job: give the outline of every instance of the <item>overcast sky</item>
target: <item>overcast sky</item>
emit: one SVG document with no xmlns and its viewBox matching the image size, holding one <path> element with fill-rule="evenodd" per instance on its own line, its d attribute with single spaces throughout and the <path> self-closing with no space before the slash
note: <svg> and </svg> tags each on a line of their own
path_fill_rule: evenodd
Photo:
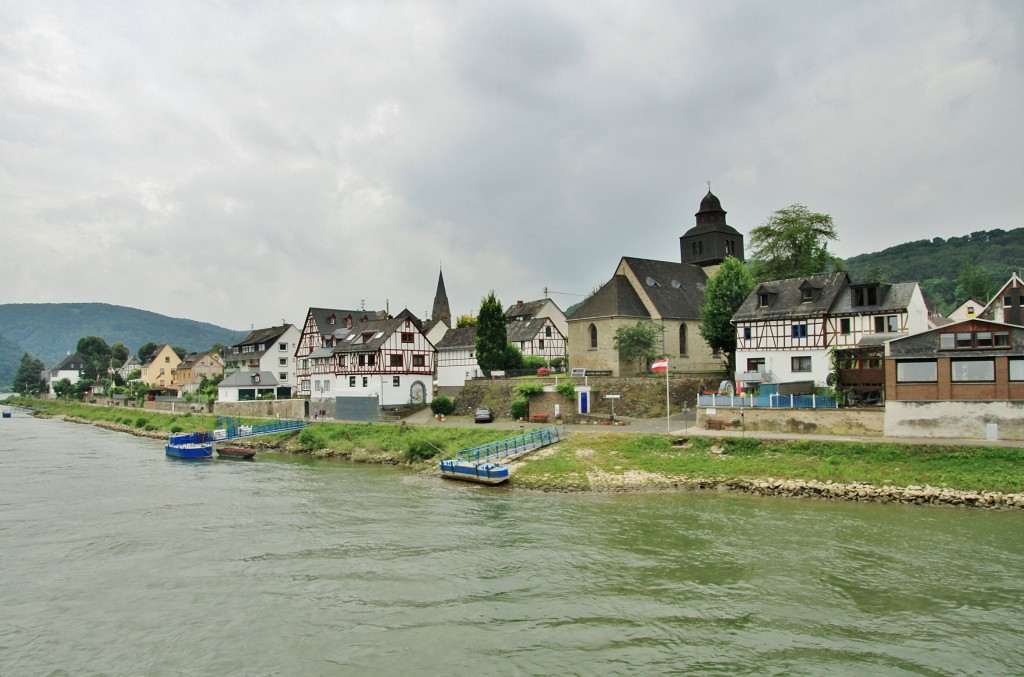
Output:
<svg viewBox="0 0 1024 677">
<path fill-rule="evenodd" d="M 543 297 L 545 286 L 563 309 L 608 279 L 622 255 L 678 261 L 678 238 L 691 227 L 709 179 L 733 226 L 745 235 L 776 210 L 797 202 L 833 216 L 840 236 L 832 252 L 847 257 L 914 240 L 1024 225 L 1024 1 L 878 2 L 481 1 L 169 2 L 0 1 L 0 303 L 99 301 L 243 329 L 303 320 L 309 306 L 402 310 L 428 316 L 441 266 L 454 314 L 473 313 L 492 288 L 504 305 Z"/>
</svg>

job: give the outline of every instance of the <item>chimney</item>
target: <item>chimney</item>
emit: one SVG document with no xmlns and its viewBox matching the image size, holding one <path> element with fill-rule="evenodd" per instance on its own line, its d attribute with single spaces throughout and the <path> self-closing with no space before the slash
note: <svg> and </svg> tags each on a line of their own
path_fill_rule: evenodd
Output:
<svg viewBox="0 0 1024 677">
<path fill-rule="evenodd" d="M 522 307 L 524 304 L 525 303 L 521 300 L 517 300 L 517 301 L 516 305 L 517 309 Z"/>
</svg>

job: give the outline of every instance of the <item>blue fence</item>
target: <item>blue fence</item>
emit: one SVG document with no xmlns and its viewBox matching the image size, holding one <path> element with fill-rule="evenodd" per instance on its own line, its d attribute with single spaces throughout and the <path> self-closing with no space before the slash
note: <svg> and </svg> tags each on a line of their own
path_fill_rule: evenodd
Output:
<svg viewBox="0 0 1024 677">
<path fill-rule="evenodd" d="M 564 427 L 553 427 L 527 433 L 518 436 L 468 449 L 456 452 L 458 460 L 475 462 L 495 460 L 559 442 L 564 431 Z"/>
<path fill-rule="evenodd" d="M 839 407 L 835 397 L 824 395 L 780 395 L 776 394 L 752 396 L 748 395 L 728 395 L 712 394 L 710 395 L 698 395 L 697 407 L 728 407 L 773 408 L 814 409 L 823 408 L 834 409 Z"/>
<path fill-rule="evenodd" d="M 216 439 L 230 439 L 269 434 L 305 428 L 309 424 L 303 419 L 294 419 L 278 420 L 246 426 L 241 424 L 241 419 L 236 417 L 218 417 L 216 426 L 218 431 L 223 430 L 225 435 Z"/>
</svg>

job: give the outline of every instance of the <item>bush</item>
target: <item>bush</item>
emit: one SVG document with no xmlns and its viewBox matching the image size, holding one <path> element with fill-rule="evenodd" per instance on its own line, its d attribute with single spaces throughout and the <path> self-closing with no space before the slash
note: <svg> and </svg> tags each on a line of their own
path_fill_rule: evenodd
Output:
<svg viewBox="0 0 1024 677">
<path fill-rule="evenodd" d="M 422 438 L 414 438 L 406 441 L 403 446 L 404 455 L 411 461 L 425 460 L 433 458 L 441 451 L 427 440 Z"/>
<path fill-rule="evenodd" d="M 144 428 L 147 423 L 147 418 L 143 417 L 139 417 L 134 421 L 134 426 L 138 428 Z"/>
<path fill-rule="evenodd" d="M 564 380 L 555 387 L 556 391 L 569 401 L 575 401 L 575 388 L 574 383 L 570 380 Z"/>
<path fill-rule="evenodd" d="M 523 356 L 522 368 L 534 371 L 542 367 L 547 366 L 546 360 L 539 356 L 529 355 L 531 356 Z"/>
<path fill-rule="evenodd" d="M 153 424 L 148 424 L 144 426 L 144 430 L 149 431 L 154 431 L 158 430 L 158 426 L 157 426 Z"/>
<path fill-rule="evenodd" d="M 511 414 L 514 419 L 524 418 L 528 416 L 529 408 L 529 404 L 526 397 L 518 397 L 511 402 Z"/>
<path fill-rule="evenodd" d="M 538 382 L 527 382 L 516 385 L 516 394 L 524 398 L 528 398 L 530 395 L 542 393 L 544 386 Z"/>
<path fill-rule="evenodd" d="M 175 425 L 171 426 L 169 430 L 172 434 L 174 433 L 178 433 L 183 431 L 183 427 L 179 425 L 175 424 Z"/>
<path fill-rule="evenodd" d="M 430 405 L 431 411 L 436 415 L 449 415 L 454 411 L 455 407 L 453 400 L 446 396 L 438 396 L 433 399 Z"/>
<path fill-rule="evenodd" d="M 560 357 L 550 359 L 550 367 L 556 371 L 561 370 L 564 362 L 564 359 Z"/>
</svg>

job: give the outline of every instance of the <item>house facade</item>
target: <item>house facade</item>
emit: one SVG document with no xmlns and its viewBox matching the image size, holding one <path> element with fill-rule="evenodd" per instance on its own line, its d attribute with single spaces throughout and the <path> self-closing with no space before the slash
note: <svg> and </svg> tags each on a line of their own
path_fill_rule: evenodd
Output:
<svg viewBox="0 0 1024 677">
<path fill-rule="evenodd" d="M 889 341 L 886 345 L 886 402 L 885 435 L 954 438 L 1024 439 L 1024 327 L 975 318 Z"/>
<path fill-rule="evenodd" d="M 506 323 L 506 331 L 508 342 L 518 348 L 524 356 L 540 357 L 548 362 L 557 358 L 564 361 L 567 356 L 566 340 L 553 320 L 547 317 L 538 317 L 533 319 L 514 319 Z"/>
<path fill-rule="evenodd" d="M 239 342 L 225 348 L 222 353 L 225 374 L 230 375 L 237 372 L 249 373 L 260 372 L 270 372 L 274 374 L 278 389 L 287 389 L 289 393 L 280 397 L 288 397 L 298 386 L 295 354 L 298 347 L 300 336 L 299 330 L 291 323 L 278 326 L 254 330 Z"/>
<path fill-rule="evenodd" d="M 979 314 L 982 318 L 998 322 L 1024 326 L 1024 281 L 1017 273 L 1013 273 L 1011 277 L 1000 289 Z"/>
<path fill-rule="evenodd" d="M 204 377 L 209 380 L 224 375 L 224 364 L 221 356 L 212 350 L 202 353 L 194 353 L 186 355 L 172 374 L 172 385 L 181 393 L 192 393 L 196 391 Z"/>
<path fill-rule="evenodd" d="M 282 385 L 276 378 L 274 372 L 254 370 L 250 371 L 237 371 L 225 377 L 218 385 L 218 402 L 239 402 L 263 399 L 280 399 Z M 290 388 L 285 390 L 290 392 Z"/>
<path fill-rule="evenodd" d="M 348 336 L 357 323 L 382 319 L 387 314 L 379 311 L 348 310 L 310 307 L 303 325 L 295 352 L 296 375 L 299 395 L 306 397 L 321 397 L 321 391 L 314 390 L 314 382 L 319 379 L 321 386 L 325 377 L 335 372 L 330 361 L 332 354 L 331 349 Z"/>
<path fill-rule="evenodd" d="M 67 379 L 72 384 L 78 383 L 81 379 L 84 368 L 84 360 L 76 354 L 68 354 L 59 364 L 45 373 L 50 396 L 55 396 L 54 385 L 63 379 Z"/>
<path fill-rule="evenodd" d="M 376 398 L 379 407 L 394 407 L 410 404 L 422 404 L 431 402 L 435 350 L 411 316 L 386 319 L 362 321 L 354 324 L 343 338 L 312 352 L 309 357 L 313 396 L 311 400 L 345 397 Z"/>
<path fill-rule="evenodd" d="M 545 298 L 538 300 L 525 302 L 520 300 L 506 310 L 505 314 L 507 322 L 526 321 L 541 318 L 549 318 L 563 338 L 568 334 L 568 322 L 564 313 L 552 299 Z"/>
<path fill-rule="evenodd" d="M 141 380 L 153 388 L 160 388 L 169 389 L 173 387 L 173 372 L 180 365 L 181 360 L 169 344 L 164 343 L 149 361 L 141 365 Z"/>
<path fill-rule="evenodd" d="M 927 307 L 917 283 L 880 284 L 853 284 L 844 271 L 760 283 L 732 317 L 737 332 L 736 377 L 747 388 L 761 382 L 776 383 L 811 381 L 816 385 L 840 385 L 880 402 L 884 393 L 883 344 L 887 340 L 927 330 L 929 326 Z"/>
<path fill-rule="evenodd" d="M 704 301 L 704 288 L 708 279 L 728 255 L 743 261 L 743 235 L 727 224 L 720 200 L 709 191 L 696 214 L 696 224 L 679 239 L 681 263 L 627 257 L 621 258 L 610 280 L 584 301 L 568 319 L 568 335 L 569 367 L 596 371 L 606 371 L 616 376 L 633 373 L 636 369 L 635 363 L 624 361 L 614 346 L 613 337 L 618 328 L 646 320 L 654 322 L 660 329 L 659 352 L 668 357 L 671 372 L 690 373 L 722 372 L 726 367 L 726 357 L 713 352 L 699 333 L 700 311 Z"/>
<path fill-rule="evenodd" d="M 476 359 L 476 328 L 471 326 L 451 329 L 446 332 L 441 340 L 436 343 L 436 380 L 438 386 L 462 386 L 469 380 L 482 377 L 483 373 Z"/>
</svg>

